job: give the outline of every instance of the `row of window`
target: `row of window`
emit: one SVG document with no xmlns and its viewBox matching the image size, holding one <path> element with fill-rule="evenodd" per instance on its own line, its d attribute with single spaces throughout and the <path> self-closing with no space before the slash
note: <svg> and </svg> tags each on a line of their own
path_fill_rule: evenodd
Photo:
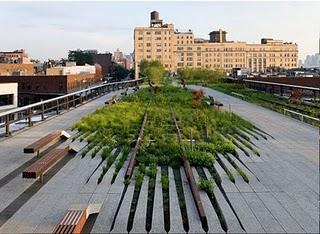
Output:
<svg viewBox="0 0 320 234">
<path fill-rule="evenodd" d="M 162 34 L 166 35 L 170 35 L 173 33 L 169 31 L 141 31 L 139 29 L 138 34 L 139 35 L 143 35 L 144 33 L 145 32 L 145 35 L 152 35 L 152 34 L 156 35 L 160 35 Z"/>
</svg>

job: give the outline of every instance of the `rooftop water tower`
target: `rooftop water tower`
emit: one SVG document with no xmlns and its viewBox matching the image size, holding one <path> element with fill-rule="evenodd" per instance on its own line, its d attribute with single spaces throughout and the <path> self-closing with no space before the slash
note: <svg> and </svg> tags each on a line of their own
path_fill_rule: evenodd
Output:
<svg viewBox="0 0 320 234">
<path fill-rule="evenodd" d="M 151 15 L 150 23 L 150 27 L 162 27 L 163 22 L 164 21 L 160 20 L 159 12 L 155 11 L 153 11 L 149 14 Z"/>
</svg>

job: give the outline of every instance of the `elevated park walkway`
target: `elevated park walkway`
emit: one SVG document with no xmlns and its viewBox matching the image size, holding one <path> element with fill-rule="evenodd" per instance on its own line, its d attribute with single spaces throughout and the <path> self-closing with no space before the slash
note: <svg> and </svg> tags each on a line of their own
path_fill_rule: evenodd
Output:
<svg viewBox="0 0 320 234">
<path fill-rule="evenodd" d="M 99 153 L 93 159 L 90 155 L 83 158 L 78 152 L 87 142 L 70 141 L 75 134 L 70 128 L 77 120 L 103 106 L 107 100 L 111 100 L 114 95 L 121 96 L 121 92 L 134 92 L 134 88 L 129 88 L 118 83 L 118 88 L 103 92 L 87 90 L 87 95 L 82 91 L 74 96 L 79 102 L 76 108 L 72 105 L 67 108 L 67 102 L 59 100 L 59 107 L 52 110 L 56 113 L 44 121 L 32 124 L 16 132 L 11 132 L 11 124 L 9 128 L 10 137 L 3 136 L 0 140 L 0 233 L 70 233 L 74 232 L 109 233 L 128 233 L 129 212 L 132 204 L 137 204 L 135 216 L 131 218 L 131 226 L 130 233 L 146 233 L 147 218 L 148 194 L 148 176 L 144 179 L 139 197 L 135 198 L 134 185 L 129 184 L 125 195 L 120 202 L 124 185 L 123 181 L 129 161 L 125 162 L 114 182 L 110 183 L 116 165 L 111 166 L 101 183 L 97 184 L 98 178 L 103 170 Z M 208 88 L 203 88 L 206 94 L 223 105 L 220 109 L 233 112 L 250 121 L 267 134 L 268 140 L 252 140 L 261 153 L 260 157 L 248 152 L 249 156 L 240 151 L 239 155 L 248 168 L 238 164 L 248 175 L 250 182 L 246 183 L 235 173 L 235 183 L 231 182 L 223 168 L 215 163 L 215 168 L 222 181 L 221 187 L 215 185 L 214 190 L 216 201 L 220 206 L 224 216 L 220 217 L 205 193 L 200 194 L 208 220 L 210 233 L 222 233 L 226 231 L 223 222 L 227 224 L 227 232 L 242 233 L 259 233 L 263 232 L 290 233 L 319 233 L 319 129 L 299 121 L 242 100 Z M 164 217 L 163 192 L 161 180 L 161 167 L 157 171 L 152 219 L 148 232 L 153 233 L 164 233 L 169 226 L 169 233 L 204 233 L 192 196 L 185 173 L 182 169 L 168 168 L 170 209 L 166 211 L 169 217 Z M 57 145 L 64 150 L 67 145 L 76 150 L 64 157 L 44 173 L 42 180 L 22 177 L 23 171 Z M 25 154 L 23 149 L 33 144 L 49 134 L 64 130 L 67 138 L 59 139 L 37 152 L 38 147 L 33 148 L 34 152 Z M 184 193 L 189 231 L 184 228 L 185 221 L 180 212 L 177 191 L 182 189 Z M 226 166 L 234 173 L 234 168 L 223 158 Z M 38 105 L 37 112 L 30 112 L 42 116 Z M 181 187 L 175 181 L 178 173 Z M 210 178 L 210 171 L 204 170 L 205 174 Z M 121 154 L 115 150 L 114 154 L 119 158 Z M 67 100 L 73 100 L 73 93 Z M 196 169 L 191 167 L 197 177 Z M 189 88 L 200 88 L 194 85 Z M 29 108 L 21 109 L 21 113 Z M 169 218 L 170 222 L 164 223 Z M 32 122 L 32 116 L 28 122 Z"/>
</svg>

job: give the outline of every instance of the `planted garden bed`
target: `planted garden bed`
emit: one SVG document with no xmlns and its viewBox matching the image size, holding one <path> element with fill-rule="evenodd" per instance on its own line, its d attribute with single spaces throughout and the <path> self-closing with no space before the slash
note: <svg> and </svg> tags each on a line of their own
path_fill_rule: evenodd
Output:
<svg viewBox="0 0 320 234">
<path fill-rule="evenodd" d="M 99 151 L 103 161 L 102 165 L 103 169 L 98 184 L 102 181 L 107 171 L 114 165 L 115 168 L 111 182 L 115 180 L 126 159 L 130 164 L 126 171 L 130 170 L 130 175 L 123 178 L 125 185 L 122 196 L 126 193 L 126 187 L 131 183 L 135 183 L 135 189 L 131 204 L 131 211 L 128 222 L 128 230 L 131 230 L 140 193 L 140 189 L 145 176 L 149 177 L 148 188 L 148 198 L 146 210 L 146 230 L 151 231 L 155 184 L 157 167 L 161 166 L 165 231 L 170 229 L 170 215 L 173 209 L 180 211 L 185 231 L 189 229 L 188 217 L 181 182 L 178 171 L 180 167 L 184 167 L 203 228 L 206 229 L 206 218 L 200 198 L 197 194 L 199 189 L 204 189 L 210 197 L 213 207 L 217 211 L 225 230 L 227 226 L 222 219 L 223 214 L 215 200 L 212 188 L 213 184 L 217 185 L 227 199 L 226 194 L 223 189 L 220 176 L 215 170 L 214 164 L 219 163 L 231 181 L 235 182 L 231 172 L 219 157 L 225 157 L 244 181 L 250 183 L 250 178 L 237 165 L 234 161 L 238 161 L 243 164 L 236 152 L 236 148 L 241 146 L 242 149 L 248 151 L 248 157 L 258 157 L 258 151 L 245 133 L 253 135 L 258 139 L 262 136 L 266 138 L 264 133 L 255 128 L 252 124 L 232 113 L 210 108 L 201 91 L 194 92 L 165 84 L 155 91 L 151 91 L 147 89 L 141 89 L 132 95 L 126 96 L 115 105 L 101 108 L 94 113 L 80 120 L 74 127 L 78 129 L 77 137 L 86 140 L 88 144 L 82 155 L 86 157 L 89 153 L 93 158 Z M 207 168 L 211 172 L 213 180 L 201 180 L 199 184 L 195 183 L 192 172 L 191 167 L 196 167 L 203 176 L 203 168 Z M 175 183 L 180 207 L 170 207 L 169 194 L 169 183 Z M 168 179 L 168 170 L 171 166 L 174 170 L 174 180 Z M 115 147 L 121 151 L 121 155 L 117 156 L 114 152 Z"/>
</svg>

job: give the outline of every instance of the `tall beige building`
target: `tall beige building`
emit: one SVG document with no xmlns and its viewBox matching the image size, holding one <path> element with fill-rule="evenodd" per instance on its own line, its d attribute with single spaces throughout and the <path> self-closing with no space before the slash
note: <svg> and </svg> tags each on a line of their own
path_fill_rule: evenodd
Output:
<svg viewBox="0 0 320 234">
<path fill-rule="evenodd" d="M 165 69 L 171 72 L 176 72 L 178 68 L 189 67 L 198 68 L 221 69 L 231 73 L 232 68 L 246 68 L 253 72 L 262 72 L 269 68 L 296 68 L 298 65 L 298 48 L 297 44 L 285 42 L 268 38 L 261 39 L 261 44 L 251 44 L 243 42 L 228 41 L 226 36 L 227 32 L 222 30 L 210 32 L 209 39 L 195 38 L 191 30 L 187 32 L 180 32 L 174 29 L 174 24 L 164 24 L 160 18 L 158 12 L 154 11 L 151 14 L 150 27 L 136 27 L 134 30 L 134 57 L 136 76 L 137 79 L 139 72 L 139 65 L 142 59 L 151 60 L 159 60 L 164 65 Z"/>
</svg>

